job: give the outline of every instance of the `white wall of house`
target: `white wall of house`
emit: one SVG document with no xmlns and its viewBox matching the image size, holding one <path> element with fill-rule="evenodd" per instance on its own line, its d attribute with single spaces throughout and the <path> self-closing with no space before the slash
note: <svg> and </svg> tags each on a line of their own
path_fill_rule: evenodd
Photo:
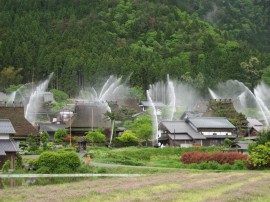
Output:
<svg viewBox="0 0 270 202">
<path fill-rule="evenodd" d="M 9 134 L 4 134 L 0 133 L 0 140 L 5 140 L 10 139 Z"/>
<path fill-rule="evenodd" d="M 207 136 L 222 135 L 223 136 L 228 135 L 228 136 L 233 134 L 230 132 L 223 132 L 217 131 L 215 132 L 202 132 L 203 135 Z"/>
</svg>

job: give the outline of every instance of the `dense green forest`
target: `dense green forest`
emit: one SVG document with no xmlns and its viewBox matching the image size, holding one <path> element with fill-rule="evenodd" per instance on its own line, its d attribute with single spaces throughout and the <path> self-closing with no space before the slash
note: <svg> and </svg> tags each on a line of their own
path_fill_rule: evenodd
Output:
<svg viewBox="0 0 270 202">
<path fill-rule="evenodd" d="M 53 71 L 54 76 L 50 87 L 65 91 L 71 96 L 76 95 L 84 87 L 101 83 L 111 75 L 122 76 L 126 78 L 131 75 L 129 82 L 131 86 L 140 86 L 147 90 L 149 84 L 166 79 L 167 73 L 172 78 L 192 83 L 200 90 L 204 90 L 222 81 L 230 79 L 236 79 L 251 86 L 263 79 L 270 84 L 270 38 L 270 21 L 269 0 L 230 0 L 226 1 L 216 0 L 185 1 L 179 0 L 146 1 L 142 0 L 90 0 L 0 0 L 0 91 L 12 84 L 25 83 L 44 79 Z M 247 71 L 247 66 L 257 71 Z"/>
</svg>

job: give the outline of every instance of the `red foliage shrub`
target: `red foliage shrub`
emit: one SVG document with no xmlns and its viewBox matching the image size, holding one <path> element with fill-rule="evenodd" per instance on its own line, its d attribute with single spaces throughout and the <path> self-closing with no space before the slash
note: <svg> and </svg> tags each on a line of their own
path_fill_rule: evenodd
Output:
<svg viewBox="0 0 270 202">
<path fill-rule="evenodd" d="M 74 138 L 69 136 L 65 137 L 63 140 L 66 142 L 70 142 L 70 138 L 71 138 L 71 142 L 74 142 Z"/>
<path fill-rule="evenodd" d="M 232 165 L 232 163 L 233 165 L 235 160 L 246 160 L 248 156 L 246 155 L 235 152 L 224 153 L 220 152 L 211 153 L 203 152 L 194 151 L 190 152 L 187 152 L 182 155 L 180 159 L 183 163 L 187 164 L 196 163 L 206 162 L 215 161 L 221 164 L 223 164 L 228 163 Z"/>
</svg>

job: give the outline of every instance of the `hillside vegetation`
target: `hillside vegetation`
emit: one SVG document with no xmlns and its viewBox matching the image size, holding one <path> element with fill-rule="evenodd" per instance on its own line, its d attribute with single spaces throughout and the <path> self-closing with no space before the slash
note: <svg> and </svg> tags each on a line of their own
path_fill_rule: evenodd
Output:
<svg viewBox="0 0 270 202">
<path fill-rule="evenodd" d="M 47 77 L 49 73 L 54 72 L 54 76 L 50 87 L 65 91 L 71 96 L 76 95 L 80 89 L 88 85 L 97 85 L 110 75 L 122 75 L 126 78 L 131 75 L 130 80 L 130 86 L 140 86 L 147 90 L 149 84 L 165 79 L 168 73 L 172 78 L 195 84 L 199 90 L 204 90 L 219 82 L 229 79 L 236 79 L 246 83 L 251 79 L 259 81 L 260 77 L 253 77 L 241 68 L 240 62 L 248 62 L 251 57 L 257 57 L 259 62 L 255 67 L 261 72 L 270 65 L 269 52 L 269 38 L 265 37 L 269 31 L 269 7 L 264 7 L 269 1 L 247 2 L 239 0 L 226 3 L 217 0 L 212 3 L 205 1 L 184 3 L 180 1 L 107 0 L 99 1 L 77 0 L 61 0 L 57 1 L 47 0 L 0 0 L 0 92 L 10 84 L 27 83 L 33 80 L 38 81 Z M 207 17 L 211 9 L 217 7 L 217 12 L 211 15 L 214 21 Z M 264 78 L 268 78 L 266 72 Z"/>
</svg>

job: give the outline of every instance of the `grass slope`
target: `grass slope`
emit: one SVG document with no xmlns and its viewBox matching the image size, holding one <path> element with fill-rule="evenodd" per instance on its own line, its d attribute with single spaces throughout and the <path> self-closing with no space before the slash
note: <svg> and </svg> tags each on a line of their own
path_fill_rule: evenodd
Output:
<svg viewBox="0 0 270 202">
<path fill-rule="evenodd" d="M 57 185 L 22 187 L 14 189 L 6 189 L 0 190 L 0 201 L 51 201 L 209 201 L 270 201 L 270 172 L 233 172 L 217 173 L 216 172 L 181 172 L 151 175 L 143 177 L 131 178 L 117 178 L 95 179 L 87 179 L 83 181 Z"/>
</svg>

